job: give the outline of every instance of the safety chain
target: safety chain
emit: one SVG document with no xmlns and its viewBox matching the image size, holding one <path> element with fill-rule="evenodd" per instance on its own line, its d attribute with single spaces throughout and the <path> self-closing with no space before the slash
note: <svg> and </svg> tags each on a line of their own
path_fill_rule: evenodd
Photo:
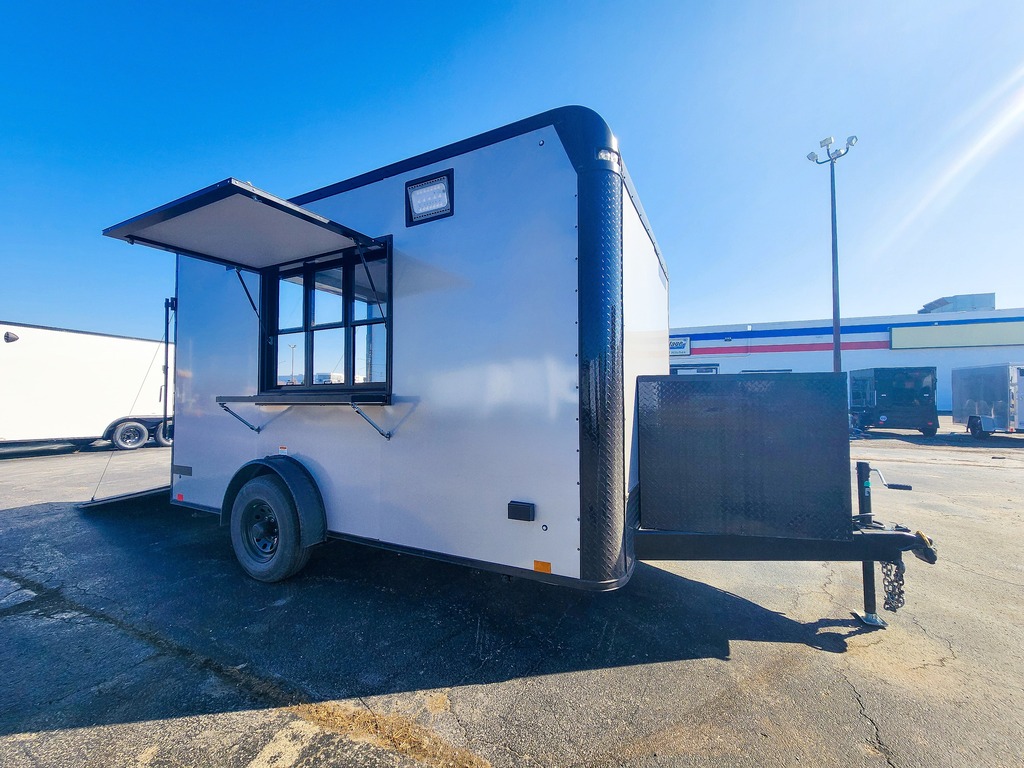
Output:
<svg viewBox="0 0 1024 768">
<path fill-rule="evenodd" d="M 883 607 L 888 611 L 895 612 L 905 604 L 904 581 L 904 575 L 906 568 L 905 563 L 901 560 L 896 562 L 882 562 L 881 566 L 883 578 L 883 588 L 885 596 Z"/>
</svg>

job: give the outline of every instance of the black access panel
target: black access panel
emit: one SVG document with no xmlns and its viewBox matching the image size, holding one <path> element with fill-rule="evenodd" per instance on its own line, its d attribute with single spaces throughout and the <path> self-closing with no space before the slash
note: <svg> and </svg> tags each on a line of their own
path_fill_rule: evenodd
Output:
<svg viewBox="0 0 1024 768">
<path fill-rule="evenodd" d="M 706 534 L 848 541 L 852 536 L 851 485 L 846 374 L 841 373 L 639 376 L 638 381 L 640 528 Z"/>
</svg>

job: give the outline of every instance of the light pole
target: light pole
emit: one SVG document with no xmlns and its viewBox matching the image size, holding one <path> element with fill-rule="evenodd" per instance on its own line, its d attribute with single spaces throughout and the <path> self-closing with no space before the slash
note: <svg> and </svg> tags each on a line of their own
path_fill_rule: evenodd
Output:
<svg viewBox="0 0 1024 768">
<path fill-rule="evenodd" d="M 291 351 L 291 367 L 290 384 L 295 385 L 294 370 L 294 352 L 297 344 L 289 344 Z"/>
<path fill-rule="evenodd" d="M 837 373 L 842 371 L 841 356 L 841 329 L 839 299 L 839 276 L 836 207 L 835 176 L 835 164 L 838 159 L 846 155 L 858 140 L 856 136 L 849 136 L 844 148 L 832 150 L 833 138 L 829 136 L 820 142 L 820 148 L 824 149 L 827 155 L 827 159 L 820 159 L 816 153 L 812 152 L 807 155 L 808 160 L 820 165 L 830 164 L 831 190 L 832 257 L 833 336 L 833 371 Z"/>
</svg>

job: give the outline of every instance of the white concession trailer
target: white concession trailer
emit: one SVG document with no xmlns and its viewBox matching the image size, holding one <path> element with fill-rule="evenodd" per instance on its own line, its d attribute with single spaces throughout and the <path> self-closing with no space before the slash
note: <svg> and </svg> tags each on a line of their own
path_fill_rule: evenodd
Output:
<svg viewBox="0 0 1024 768">
<path fill-rule="evenodd" d="M 143 446 L 152 436 L 161 446 L 171 444 L 173 411 L 166 393 L 165 361 L 174 353 L 161 341 L 95 333 L 69 329 L 0 321 L 0 445 L 25 446 L 42 443 L 87 444 L 100 439 L 111 440 L 118 449 L 129 450 Z"/>
<path fill-rule="evenodd" d="M 640 495 L 643 387 L 658 395 L 669 370 L 668 275 L 659 249 L 607 123 L 589 109 L 566 106 L 288 200 L 230 178 L 108 229 L 105 235 L 177 253 L 176 421 L 171 490 L 173 503 L 216 513 L 230 524 L 235 553 L 250 576 L 269 581 L 289 577 L 305 564 L 310 547 L 332 536 L 546 581 L 599 590 L 623 586 L 648 540 L 659 557 L 750 559 L 733 545 L 765 529 L 723 529 L 726 538 L 691 535 L 663 511 L 659 531 L 646 531 Z M 896 561 L 903 550 L 928 548 L 912 535 L 865 536 L 851 523 L 845 390 L 837 388 L 841 502 L 829 505 L 829 524 L 782 534 L 784 541 L 831 540 L 840 559 Z M 778 559 L 763 547 L 753 559 Z M 657 406 L 646 424 L 662 423 Z"/>
</svg>

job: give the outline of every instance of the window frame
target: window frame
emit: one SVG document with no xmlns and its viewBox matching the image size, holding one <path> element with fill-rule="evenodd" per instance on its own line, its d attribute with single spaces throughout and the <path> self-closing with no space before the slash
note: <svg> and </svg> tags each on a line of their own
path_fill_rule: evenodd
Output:
<svg viewBox="0 0 1024 768">
<path fill-rule="evenodd" d="M 259 378 L 259 399 L 333 401 L 344 403 L 369 403 L 390 404 L 392 391 L 393 305 L 392 280 L 393 264 L 390 237 L 385 248 L 360 252 L 356 248 L 299 263 L 281 264 L 261 270 L 261 290 Z M 376 325 L 383 325 L 386 337 L 384 381 L 355 382 L 357 328 Z M 318 331 L 344 329 L 345 354 L 343 383 L 315 383 L 314 336 Z M 355 319 L 356 283 L 365 260 L 367 267 L 375 262 L 384 262 L 386 300 L 384 318 Z M 343 308 L 341 321 L 314 324 L 314 302 L 316 273 L 341 267 Z M 292 333 L 301 333 L 303 340 L 303 384 L 279 384 L 278 377 L 279 337 Z M 279 328 L 279 281 L 297 275 L 302 275 L 302 327 Z"/>
</svg>

